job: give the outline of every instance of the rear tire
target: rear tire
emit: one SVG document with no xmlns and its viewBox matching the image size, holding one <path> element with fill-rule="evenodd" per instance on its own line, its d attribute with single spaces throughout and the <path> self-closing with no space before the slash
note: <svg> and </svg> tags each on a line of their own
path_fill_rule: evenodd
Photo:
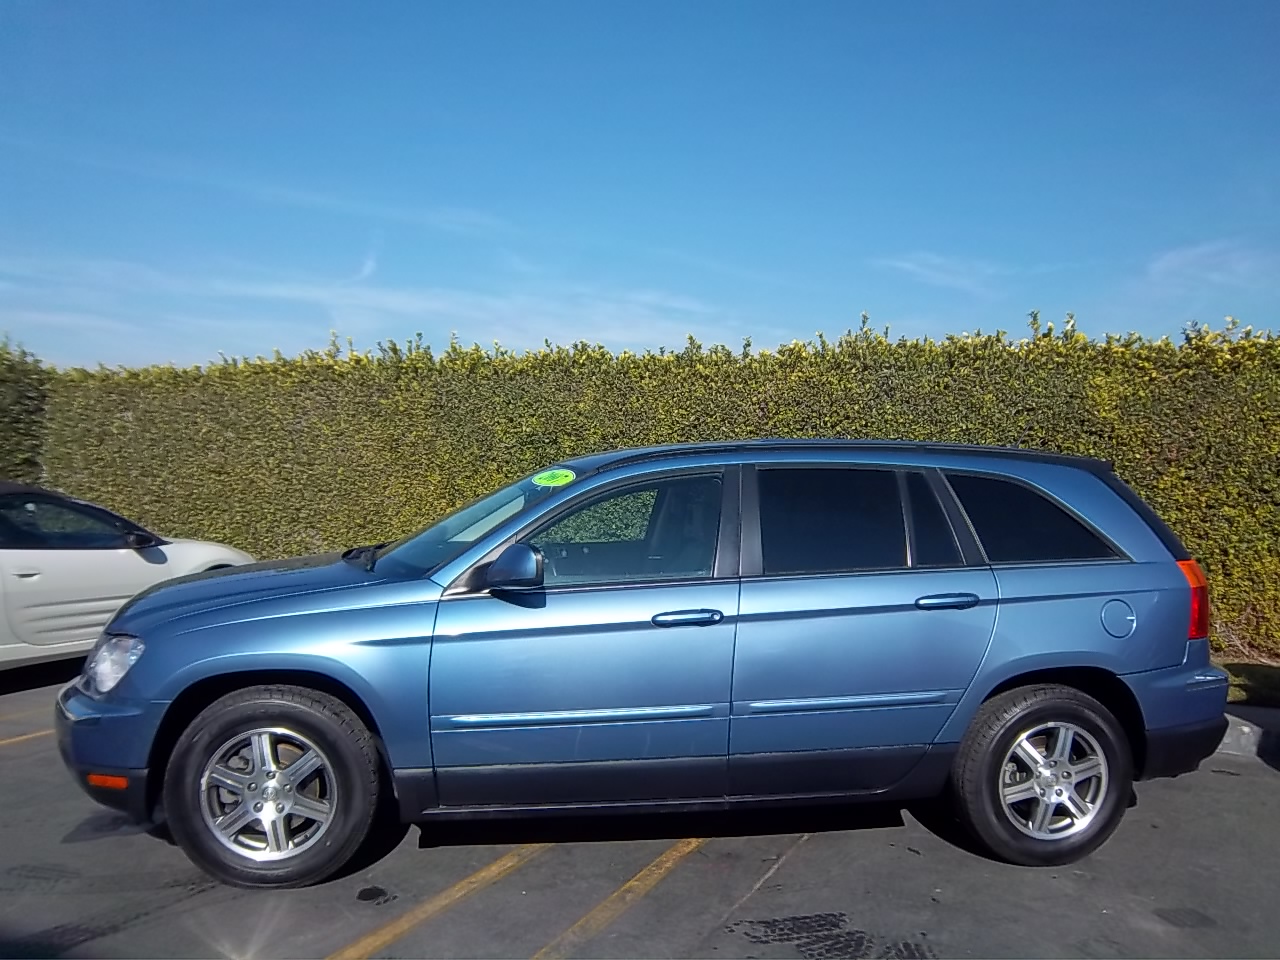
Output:
<svg viewBox="0 0 1280 960">
<path fill-rule="evenodd" d="M 168 825 L 177 843 L 195 864 L 224 883 L 242 887 L 301 887 L 321 882 L 336 873 L 359 851 L 368 836 L 378 809 L 381 780 L 378 754 L 370 732 L 346 705 L 328 694 L 296 686 L 274 685 L 253 687 L 227 695 L 209 706 L 187 727 L 176 744 L 166 772 L 163 797 Z"/>
<path fill-rule="evenodd" d="M 958 813 L 963 823 L 994 856 L 1011 863 L 1030 866 L 1062 865 L 1083 858 L 1103 844 L 1120 825 L 1132 791 L 1133 765 L 1131 746 L 1118 720 L 1100 703 L 1077 689 L 1056 685 L 1037 685 L 1011 690 L 984 703 L 962 741 L 952 772 L 952 787 Z"/>
</svg>

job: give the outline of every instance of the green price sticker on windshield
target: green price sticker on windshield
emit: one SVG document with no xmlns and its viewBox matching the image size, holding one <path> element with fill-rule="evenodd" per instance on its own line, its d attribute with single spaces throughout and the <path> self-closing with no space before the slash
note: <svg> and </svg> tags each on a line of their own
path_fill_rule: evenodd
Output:
<svg viewBox="0 0 1280 960">
<path fill-rule="evenodd" d="M 547 487 L 556 487 L 565 485 L 577 478 L 573 470 L 563 468 L 544 471 L 534 476 L 531 481 L 536 485 Z"/>
</svg>

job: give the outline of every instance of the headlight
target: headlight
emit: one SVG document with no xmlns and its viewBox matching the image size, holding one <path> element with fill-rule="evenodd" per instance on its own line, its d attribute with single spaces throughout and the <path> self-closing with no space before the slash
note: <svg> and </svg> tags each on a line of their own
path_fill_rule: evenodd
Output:
<svg viewBox="0 0 1280 960">
<path fill-rule="evenodd" d="M 116 635 L 102 637 L 96 644 L 86 662 L 83 672 L 83 679 L 88 693 L 104 694 L 114 688 L 146 649 L 142 641 L 132 636 Z"/>
</svg>

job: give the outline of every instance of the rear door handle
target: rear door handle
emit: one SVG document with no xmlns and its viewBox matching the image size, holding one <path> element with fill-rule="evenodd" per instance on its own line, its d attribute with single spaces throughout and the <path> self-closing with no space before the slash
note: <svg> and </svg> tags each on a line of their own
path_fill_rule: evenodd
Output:
<svg viewBox="0 0 1280 960">
<path fill-rule="evenodd" d="M 676 611 L 661 613 L 654 616 L 651 621 L 654 625 L 662 627 L 685 626 L 704 626 L 718 624 L 723 620 L 723 613 L 717 610 L 707 609 Z"/>
<path fill-rule="evenodd" d="M 977 606 L 980 602 L 979 596 L 969 593 L 956 593 L 926 596 L 918 599 L 915 604 L 917 608 L 924 610 L 951 609 L 967 609 Z"/>
<path fill-rule="evenodd" d="M 42 572 L 38 570 L 16 570 L 13 574 L 16 579 L 25 580 L 38 578 Z"/>
</svg>

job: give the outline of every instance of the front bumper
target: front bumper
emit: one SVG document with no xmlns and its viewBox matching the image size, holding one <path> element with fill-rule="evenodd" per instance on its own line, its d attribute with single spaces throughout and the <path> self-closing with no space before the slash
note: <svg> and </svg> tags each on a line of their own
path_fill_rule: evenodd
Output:
<svg viewBox="0 0 1280 960">
<path fill-rule="evenodd" d="M 151 741 L 164 704 L 108 704 L 92 699 L 71 682 L 59 692 L 55 707 L 55 733 L 61 758 L 77 783 L 91 798 L 105 806 L 125 813 L 137 823 L 150 821 L 154 798 L 150 788 L 147 761 Z"/>
</svg>

